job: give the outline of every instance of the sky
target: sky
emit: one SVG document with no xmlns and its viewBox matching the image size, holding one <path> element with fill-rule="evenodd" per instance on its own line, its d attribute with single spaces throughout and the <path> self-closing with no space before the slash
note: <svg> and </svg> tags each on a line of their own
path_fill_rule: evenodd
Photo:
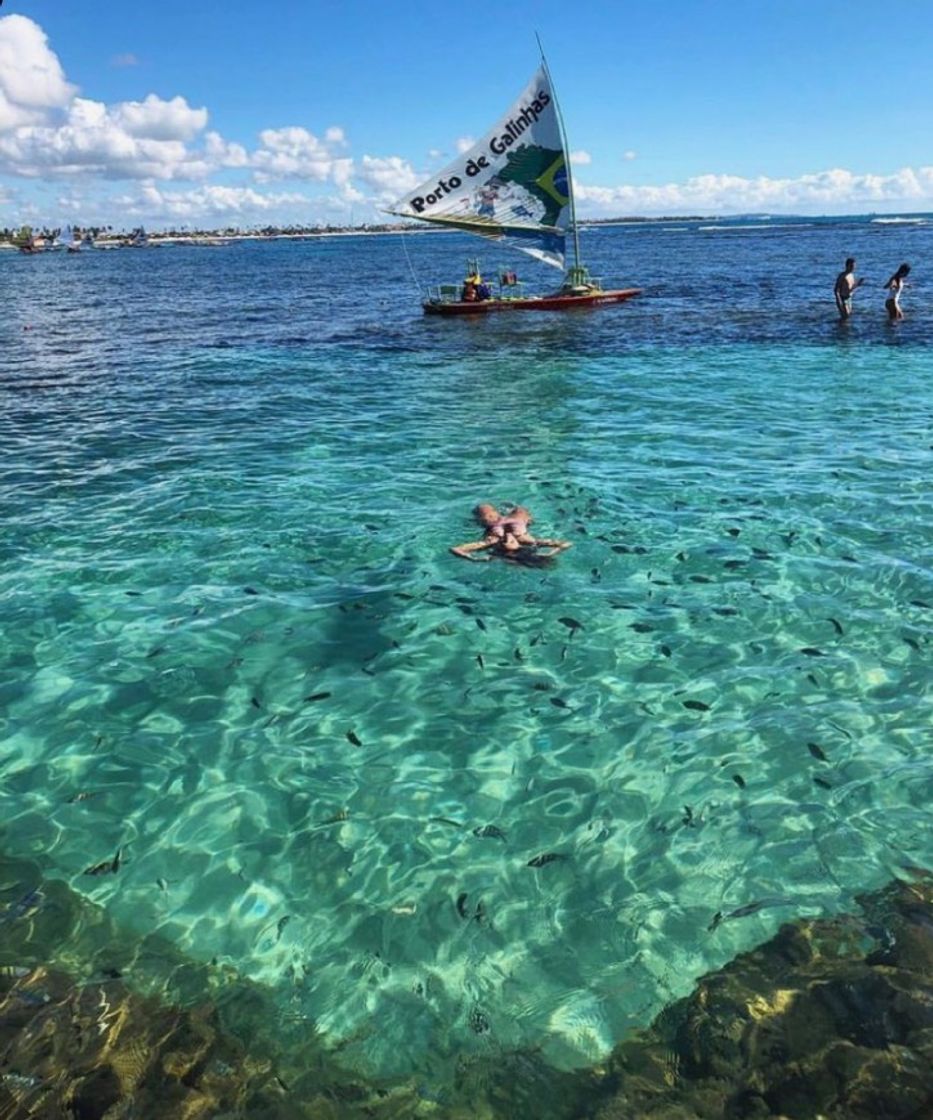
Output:
<svg viewBox="0 0 933 1120">
<path fill-rule="evenodd" d="M 486 3 L 353 0 L 0 0 L 0 227 L 22 223 L 207 228 L 387 222 L 382 209 L 439 170 L 501 116 L 539 65 L 536 31 L 544 45 L 567 126 L 579 216 L 906 213 L 933 210 L 933 4 L 925 0 L 893 7 L 860 0 L 668 0 L 663 4 L 594 0 Z"/>
</svg>

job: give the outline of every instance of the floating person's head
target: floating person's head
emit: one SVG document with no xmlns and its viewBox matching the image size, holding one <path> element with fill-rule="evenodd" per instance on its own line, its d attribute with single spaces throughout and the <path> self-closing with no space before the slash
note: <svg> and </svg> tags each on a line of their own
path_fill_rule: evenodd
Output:
<svg viewBox="0 0 933 1120">
<path fill-rule="evenodd" d="M 489 503 L 480 503 L 474 508 L 473 512 L 476 519 L 480 524 L 487 528 L 491 527 L 501 519 L 498 510 Z"/>
</svg>

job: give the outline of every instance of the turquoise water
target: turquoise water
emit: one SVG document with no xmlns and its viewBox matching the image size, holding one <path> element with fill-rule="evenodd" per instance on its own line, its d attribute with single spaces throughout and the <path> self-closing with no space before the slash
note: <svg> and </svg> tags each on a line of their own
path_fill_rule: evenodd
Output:
<svg viewBox="0 0 933 1120">
<path fill-rule="evenodd" d="M 868 225 L 760 235 L 599 231 L 601 272 L 665 277 L 638 303 L 581 316 L 460 324 L 423 320 L 393 277 L 404 262 L 395 238 L 0 261 L 7 313 L 3 326 L 0 492 L 0 837 L 7 853 L 43 855 L 50 870 L 141 933 L 159 932 L 196 958 L 228 966 L 277 992 L 283 1020 L 312 1019 L 347 1064 L 377 1074 L 418 1075 L 428 1088 L 449 1082 L 458 1054 L 536 1047 L 556 1066 L 591 1064 L 699 977 L 797 916 L 835 913 L 906 865 L 931 865 L 930 640 L 933 635 L 933 359 L 920 279 L 905 323 L 891 332 L 868 297 L 849 332 L 833 324 L 831 302 L 794 304 L 795 262 L 821 236 L 844 246 L 880 235 Z M 446 547 L 477 535 L 468 512 L 481 499 L 530 505 L 541 534 L 566 536 L 574 546 L 547 570 L 463 562 Z M 767 310 L 716 280 L 745 264 L 779 278 Z M 920 258 L 925 229 L 887 231 L 884 260 Z M 691 303 L 675 280 L 691 247 L 707 283 Z M 332 276 L 339 262 L 375 287 L 374 305 Z M 434 237 L 411 252 L 431 264 L 460 240 Z M 83 874 L 121 850 L 118 874 Z"/>
</svg>

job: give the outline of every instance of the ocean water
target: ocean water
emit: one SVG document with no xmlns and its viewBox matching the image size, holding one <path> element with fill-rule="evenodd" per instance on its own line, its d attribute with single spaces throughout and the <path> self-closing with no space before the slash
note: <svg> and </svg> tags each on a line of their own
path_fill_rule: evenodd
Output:
<svg viewBox="0 0 933 1120">
<path fill-rule="evenodd" d="M 474 245 L 457 235 L 364 237 L 36 257 L 0 253 L 0 844 L 9 855 L 32 855 L 124 925 L 269 987 L 285 1021 L 312 1020 L 346 1065 L 369 1074 L 420 1078 L 430 1095 L 452 1080 L 458 1055 L 534 1048 L 557 1067 L 589 1065 L 703 975 L 797 916 L 836 913 L 907 866 L 933 864 L 930 658 L 933 633 L 933 290 L 927 268 L 933 222 L 795 221 L 673 222 L 583 231 L 583 253 L 607 285 L 642 285 L 644 296 L 620 307 L 563 315 L 506 315 L 462 322 L 423 318 L 412 281 L 457 278 Z M 446 550 L 478 535 L 469 513 L 478 500 L 528 504 L 538 532 L 574 542 L 550 568 L 467 563 Z M 831 282 L 850 253 L 866 278 L 850 324 L 836 323 Z M 914 264 L 901 325 L 886 323 L 881 285 L 902 259 Z M 482 256 L 544 282 L 548 273 L 490 248 Z M 120 851 L 118 873 L 84 874 Z"/>
</svg>

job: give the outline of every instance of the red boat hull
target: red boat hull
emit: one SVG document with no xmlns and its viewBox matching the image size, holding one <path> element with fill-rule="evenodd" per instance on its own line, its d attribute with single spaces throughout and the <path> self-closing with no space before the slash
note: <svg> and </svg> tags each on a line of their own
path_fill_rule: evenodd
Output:
<svg viewBox="0 0 933 1120">
<path fill-rule="evenodd" d="M 440 315 L 480 315 L 502 311 L 558 311 L 620 303 L 640 294 L 642 289 L 626 289 L 592 292 L 579 295 L 556 295 L 510 299 L 493 299 L 480 301 L 424 302 L 423 307 L 425 314 Z"/>
</svg>

